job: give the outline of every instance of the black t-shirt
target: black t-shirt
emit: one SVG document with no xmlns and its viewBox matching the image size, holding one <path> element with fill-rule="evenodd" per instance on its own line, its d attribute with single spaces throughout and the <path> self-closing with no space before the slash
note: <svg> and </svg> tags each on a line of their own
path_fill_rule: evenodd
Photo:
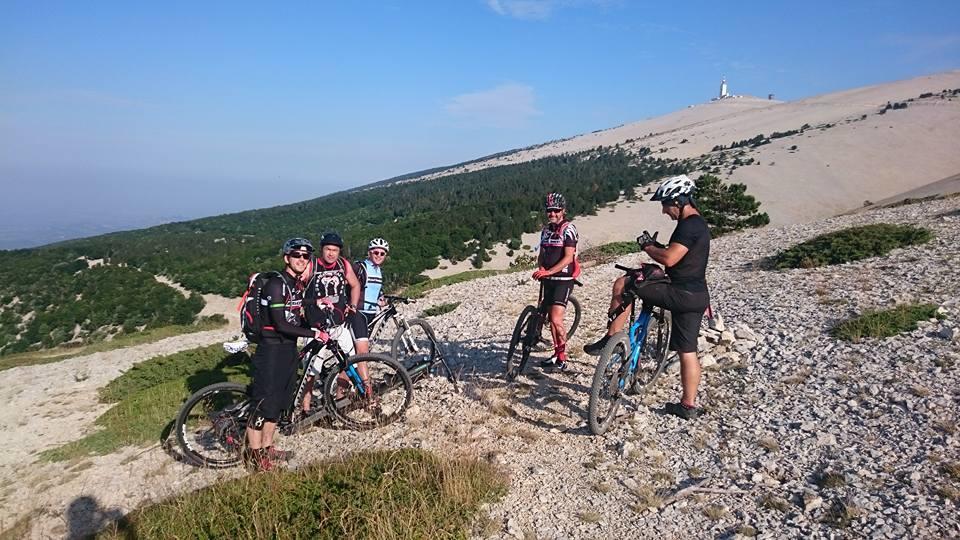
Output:
<svg viewBox="0 0 960 540">
<path fill-rule="evenodd" d="M 667 268 L 666 272 L 671 280 L 672 284 L 682 289 L 694 292 L 707 290 L 705 275 L 709 254 L 710 234 L 708 226 L 702 216 L 694 214 L 679 221 L 670 239 L 670 243 L 677 243 L 687 247 L 688 251 L 674 266 Z"/>
</svg>

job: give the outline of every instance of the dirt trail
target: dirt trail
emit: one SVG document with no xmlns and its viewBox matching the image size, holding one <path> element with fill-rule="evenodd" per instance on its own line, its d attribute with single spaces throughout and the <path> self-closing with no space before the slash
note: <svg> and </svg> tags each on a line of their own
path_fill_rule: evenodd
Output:
<svg viewBox="0 0 960 540">
<path fill-rule="evenodd" d="M 55 501 L 63 501 L 78 493 L 76 486 L 70 485 L 69 479 L 78 475 L 69 471 L 71 467 L 92 468 L 102 462 L 109 472 L 117 464 L 99 457 L 82 463 L 32 464 L 40 452 L 80 438 L 93 430 L 93 421 L 110 406 L 99 402 L 97 390 L 137 363 L 154 357 L 224 341 L 238 330 L 232 324 L 220 329 L 175 336 L 150 343 L 86 355 L 50 364 L 19 367 L 0 372 L 0 400 L 5 406 L 0 409 L 0 429 L 7 435 L 5 448 L 0 457 L 0 530 L 9 527 L 15 517 Z M 207 302 L 203 315 L 221 313 L 231 321 L 235 316 L 235 300 L 212 295 L 203 295 Z M 48 529 L 44 533 L 59 536 L 58 532 Z"/>
</svg>

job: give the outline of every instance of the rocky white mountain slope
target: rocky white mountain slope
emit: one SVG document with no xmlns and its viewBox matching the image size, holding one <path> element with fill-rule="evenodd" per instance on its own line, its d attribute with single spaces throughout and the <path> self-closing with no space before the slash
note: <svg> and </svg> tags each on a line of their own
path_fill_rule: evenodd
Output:
<svg viewBox="0 0 960 540">
<path fill-rule="evenodd" d="M 502 465 L 512 488 L 476 527 L 478 537 L 552 538 L 723 537 L 754 533 L 763 538 L 810 536 L 953 537 L 960 535 L 957 507 L 960 482 L 946 465 L 960 461 L 957 429 L 960 380 L 960 199 L 955 198 L 843 216 L 818 222 L 732 234 L 714 241 L 708 277 L 715 305 L 730 332 L 711 351 L 701 390 L 707 416 L 689 423 L 661 413 L 662 404 L 678 397 L 678 376 L 671 370 L 648 396 L 628 402 L 614 427 L 603 437 L 591 436 L 586 426 L 587 393 L 596 358 L 576 355 L 571 373 L 558 374 L 534 368 L 511 385 L 503 381 L 503 358 L 515 318 L 525 304 L 536 300 L 536 286 L 523 274 L 502 275 L 436 290 L 410 309 L 409 315 L 442 303 L 461 302 L 455 311 L 430 319 L 463 377 L 463 392 L 454 394 L 443 378 L 425 380 L 405 421 L 368 433 L 319 429 L 281 442 L 298 452 L 299 463 L 372 447 L 420 447 L 440 452 L 478 455 Z M 34 537 L 79 535 L 139 505 L 242 473 L 205 471 L 176 462 L 159 447 L 130 449 L 77 464 L 38 464 L 26 453 L 51 446 L 39 441 L 2 468 L 4 522 L 34 510 Z M 934 231 L 935 239 L 925 245 L 895 250 L 887 256 L 827 268 L 773 272 L 759 268 L 760 259 L 822 232 L 873 222 L 920 224 Z M 829 338 L 827 330 L 837 321 L 864 310 L 908 301 L 927 301 L 941 306 L 944 319 L 925 322 L 915 331 L 892 338 L 850 343 Z M 578 295 L 585 307 L 584 321 L 571 346 L 575 350 L 600 332 L 610 284 L 619 274 L 610 264 L 586 270 Z M 0 386 L 14 396 L 31 386 L 30 375 L 53 369 L 70 381 L 74 370 L 89 369 L 82 357 L 63 364 L 0 372 Z M 5 422 L 4 431 L 14 441 L 43 428 L 43 418 L 31 417 L 27 423 Z M 91 430 L 93 415 L 73 416 L 71 434 Z M 71 409 L 70 395 L 57 395 L 57 410 Z M 49 401 L 38 398 L 18 402 L 22 411 Z M 635 265 L 636 256 L 618 262 Z"/>
</svg>

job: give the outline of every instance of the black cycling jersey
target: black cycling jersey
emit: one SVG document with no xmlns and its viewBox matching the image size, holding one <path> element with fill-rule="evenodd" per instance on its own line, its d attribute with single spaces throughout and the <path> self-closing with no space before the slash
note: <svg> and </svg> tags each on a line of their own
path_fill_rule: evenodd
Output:
<svg viewBox="0 0 960 540">
<path fill-rule="evenodd" d="M 575 226 L 567 220 L 556 224 L 546 224 L 541 233 L 539 265 L 544 268 L 551 268 L 563 259 L 565 248 L 570 247 L 576 248 L 579 237 Z M 570 263 L 554 275 L 545 277 L 544 279 L 562 279 L 567 280 L 572 279 L 573 264 Z"/>
<path fill-rule="evenodd" d="M 344 320 L 344 311 L 349 302 L 346 268 L 348 262 L 342 258 L 338 258 L 336 262 L 328 266 L 319 258 L 316 262 L 314 274 L 309 283 L 305 294 L 306 316 L 311 325 L 315 325 L 322 321 L 327 321 L 326 316 L 318 310 L 317 301 L 333 305 L 332 324 L 342 324 Z"/>
<path fill-rule="evenodd" d="M 275 343 L 295 342 L 298 337 L 314 337 L 314 332 L 304 326 L 305 321 L 302 316 L 302 304 L 304 296 L 304 290 L 301 282 L 284 272 L 267 281 L 262 294 L 267 303 L 269 321 L 263 331 L 263 339 L 268 342 Z"/>
<path fill-rule="evenodd" d="M 689 251 L 674 266 L 667 268 L 666 272 L 671 279 L 671 283 L 678 288 L 695 292 L 702 292 L 707 291 L 705 273 L 709 255 L 710 231 L 704 219 L 698 214 L 694 214 L 678 221 L 677 226 L 670 239 L 670 243 L 678 243 L 686 247 Z"/>
</svg>

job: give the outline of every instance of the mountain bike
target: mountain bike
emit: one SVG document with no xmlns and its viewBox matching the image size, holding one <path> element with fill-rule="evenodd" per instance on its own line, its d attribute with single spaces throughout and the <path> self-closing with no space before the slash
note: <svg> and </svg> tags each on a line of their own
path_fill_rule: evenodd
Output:
<svg viewBox="0 0 960 540">
<path fill-rule="evenodd" d="M 608 430 L 625 393 L 642 394 L 651 387 L 667 365 L 669 339 L 671 330 L 671 313 L 662 307 L 643 306 L 639 315 L 635 319 L 635 297 L 632 291 L 624 291 L 623 303 L 608 314 L 608 320 L 612 321 L 626 310 L 630 309 L 628 331 L 622 331 L 611 337 L 601 353 L 591 386 L 588 410 L 588 422 L 591 432 L 598 435 Z M 639 270 L 616 265 L 616 268 L 639 279 L 648 274 L 647 268 L 658 266 L 645 264 Z"/>
<path fill-rule="evenodd" d="M 411 403 L 413 395 L 412 381 L 404 368 L 395 360 L 384 355 L 372 354 L 349 356 L 337 344 L 337 332 L 348 331 L 343 325 L 330 331 L 325 340 L 310 339 L 299 352 L 302 371 L 296 393 L 278 420 L 278 431 L 284 435 L 293 435 L 321 420 L 335 419 L 350 429 L 365 430 L 387 425 L 402 417 Z M 255 415 L 258 403 L 249 396 L 249 385 L 232 382 L 220 382 L 205 387 L 189 397 L 179 411 L 174 428 L 179 447 L 188 460 L 199 466 L 214 468 L 226 468 L 240 463 L 245 445 L 245 432 L 248 420 Z M 315 378 L 314 388 L 307 388 L 308 367 L 320 363 L 320 375 Z M 310 402 L 317 402 L 308 415 L 304 413 L 301 404 L 308 391 L 313 397 Z M 357 368 L 360 363 L 366 363 L 369 386 L 362 380 Z"/>
<path fill-rule="evenodd" d="M 511 381 L 521 374 L 526 366 L 531 352 L 547 350 L 553 346 L 548 324 L 547 311 L 549 307 L 544 303 L 543 284 L 541 280 L 538 300 L 536 306 L 528 305 L 524 307 L 515 325 L 508 350 L 506 362 L 506 380 Z M 567 341 L 573 336 L 579 324 L 581 316 L 581 307 L 579 301 L 571 295 L 568 299 L 568 303 L 564 318 L 564 325 L 567 329 L 566 334 Z M 583 286 L 579 281 L 574 280 L 575 286 Z M 545 333 L 544 326 L 548 327 Z"/>
<path fill-rule="evenodd" d="M 457 388 L 457 378 L 449 366 L 431 325 L 425 319 L 415 318 L 407 320 L 398 310 L 397 305 L 414 303 L 416 301 L 407 297 L 385 295 L 386 304 L 367 324 L 372 347 L 389 320 L 396 325 L 396 332 L 391 342 L 390 356 L 399 362 L 407 371 L 414 382 L 434 371 L 438 366 L 442 366 L 449 382 Z"/>
</svg>

